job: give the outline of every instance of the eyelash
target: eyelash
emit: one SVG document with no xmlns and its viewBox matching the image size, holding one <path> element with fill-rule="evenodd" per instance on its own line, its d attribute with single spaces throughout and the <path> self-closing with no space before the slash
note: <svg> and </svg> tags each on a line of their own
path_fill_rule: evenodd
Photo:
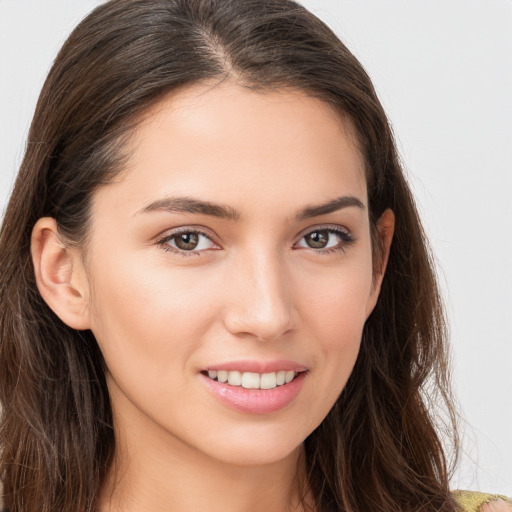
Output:
<svg viewBox="0 0 512 512">
<path fill-rule="evenodd" d="M 317 227 L 310 230 L 303 234 L 300 240 L 313 233 L 318 232 L 325 232 L 336 235 L 340 240 L 340 241 L 336 246 L 328 248 L 320 249 L 309 248 L 316 252 L 320 254 L 331 254 L 337 252 L 345 252 L 348 248 L 351 245 L 355 242 L 355 238 L 351 233 L 344 229 L 337 227 Z"/>
<path fill-rule="evenodd" d="M 317 227 L 308 231 L 301 236 L 300 240 L 313 233 L 318 232 L 326 232 L 335 235 L 340 239 L 340 243 L 333 247 L 322 249 L 315 249 L 310 247 L 315 253 L 322 254 L 329 254 L 341 251 L 341 252 L 345 252 L 346 249 L 356 241 L 352 234 L 345 230 L 337 227 Z M 190 234 L 197 234 L 205 237 L 214 243 L 210 235 L 203 231 L 197 228 L 189 229 L 181 229 L 163 237 L 156 242 L 163 250 L 177 254 L 183 257 L 199 256 L 204 250 L 197 251 L 193 250 L 187 251 L 176 248 L 169 245 L 168 242 L 174 239 L 178 236 L 185 233 Z"/>
<path fill-rule="evenodd" d="M 192 250 L 188 251 L 182 250 L 171 246 L 167 243 L 169 242 L 177 237 L 182 234 L 197 234 L 205 237 L 214 243 L 210 235 L 205 232 L 201 230 L 196 228 L 192 229 L 188 228 L 189 229 L 183 229 L 176 231 L 169 235 L 166 235 L 160 239 L 156 242 L 161 248 L 167 252 L 171 252 L 178 255 L 185 257 L 195 256 L 199 256 L 204 251 L 196 251 Z"/>
</svg>

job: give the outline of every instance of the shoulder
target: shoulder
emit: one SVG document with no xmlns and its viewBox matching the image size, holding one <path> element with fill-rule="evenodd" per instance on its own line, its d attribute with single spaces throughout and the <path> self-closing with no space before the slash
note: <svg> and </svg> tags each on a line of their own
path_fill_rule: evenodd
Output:
<svg viewBox="0 0 512 512">
<path fill-rule="evenodd" d="M 457 490 L 453 492 L 453 495 L 463 512 L 512 512 L 512 500 L 504 496 L 495 494 L 490 494 L 478 492 Z"/>
</svg>

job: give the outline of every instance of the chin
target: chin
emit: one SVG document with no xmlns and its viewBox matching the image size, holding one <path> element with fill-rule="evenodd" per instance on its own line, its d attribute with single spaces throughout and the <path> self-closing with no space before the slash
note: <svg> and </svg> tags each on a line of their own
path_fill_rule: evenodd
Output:
<svg viewBox="0 0 512 512">
<path fill-rule="evenodd" d="M 289 458 L 295 460 L 301 450 L 305 436 L 294 436 L 281 429 L 275 429 L 271 432 L 269 428 L 244 429 L 246 434 L 239 432 L 234 435 L 220 435 L 209 439 L 208 444 L 203 451 L 213 459 L 229 465 L 242 466 L 257 466 L 274 464 Z"/>
</svg>

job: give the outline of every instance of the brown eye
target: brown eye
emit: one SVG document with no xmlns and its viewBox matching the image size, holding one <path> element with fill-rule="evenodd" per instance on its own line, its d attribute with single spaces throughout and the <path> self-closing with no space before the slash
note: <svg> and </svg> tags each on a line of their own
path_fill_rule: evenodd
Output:
<svg viewBox="0 0 512 512">
<path fill-rule="evenodd" d="M 329 241 L 329 237 L 330 233 L 326 230 L 320 231 L 314 231 L 304 236 L 304 239 L 309 247 L 316 249 L 321 249 L 326 247 Z"/>
<path fill-rule="evenodd" d="M 196 249 L 199 243 L 199 233 L 193 232 L 184 232 L 174 236 L 174 241 L 177 248 L 187 251 Z"/>
<path fill-rule="evenodd" d="M 296 247 L 316 250 L 319 254 L 323 254 L 324 252 L 343 251 L 349 247 L 355 240 L 351 233 L 344 229 L 338 228 L 331 228 L 315 229 L 302 236 Z"/>
<path fill-rule="evenodd" d="M 166 250 L 182 256 L 199 255 L 207 250 L 220 249 L 219 245 L 216 245 L 208 235 L 200 231 L 192 230 L 188 231 L 184 230 L 169 235 L 158 241 L 158 244 Z"/>
</svg>

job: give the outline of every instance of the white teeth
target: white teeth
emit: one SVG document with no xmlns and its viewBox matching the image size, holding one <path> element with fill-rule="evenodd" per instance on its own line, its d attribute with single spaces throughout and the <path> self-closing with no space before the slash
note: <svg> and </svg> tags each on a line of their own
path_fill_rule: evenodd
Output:
<svg viewBox="0 0 512 512">
<path fill-rule="evenodd" d="M 241 380 L 241 386 L 247 389 L 258 389 L 260 386 L 260 376 L 258 373 L 244 372 L 242 375 Z"/>
<path fill-rule="evenodd" d="M 222 383 L 227 383 L 232 386 L 241 386 L 247 389 L 272 389 L 287 384 L 299 374 L 293 371 L 282 371 L 260 374 L 252 372 L 224 371 L 218 370 L 220 371 L 208 371 L 208 377 Z"/>
<path fill-rule="evenodd" d="M 276 387 L 277 383 L 277 374 L 275 373 L 268 373 L 261 375 L 260 384 L 260 388 L 263 389 L 272 389 Z"/>
<path fill-rule="evenodd" d="M 287 383 L 291 382 L 294 378 L 295 376 L 295 372 L 293 371 L 287 371 L 286 374 L 285 379 L 286 383 Z"/>
<path fill-rule="evenodd" d="M 229 371 L 228 374 L 228 383 L 232 386 L 240 386 L 242 382 L 241 376 L 242 378 L 242 376 L 241 372 L 237 371 Z"/>
</svg>

